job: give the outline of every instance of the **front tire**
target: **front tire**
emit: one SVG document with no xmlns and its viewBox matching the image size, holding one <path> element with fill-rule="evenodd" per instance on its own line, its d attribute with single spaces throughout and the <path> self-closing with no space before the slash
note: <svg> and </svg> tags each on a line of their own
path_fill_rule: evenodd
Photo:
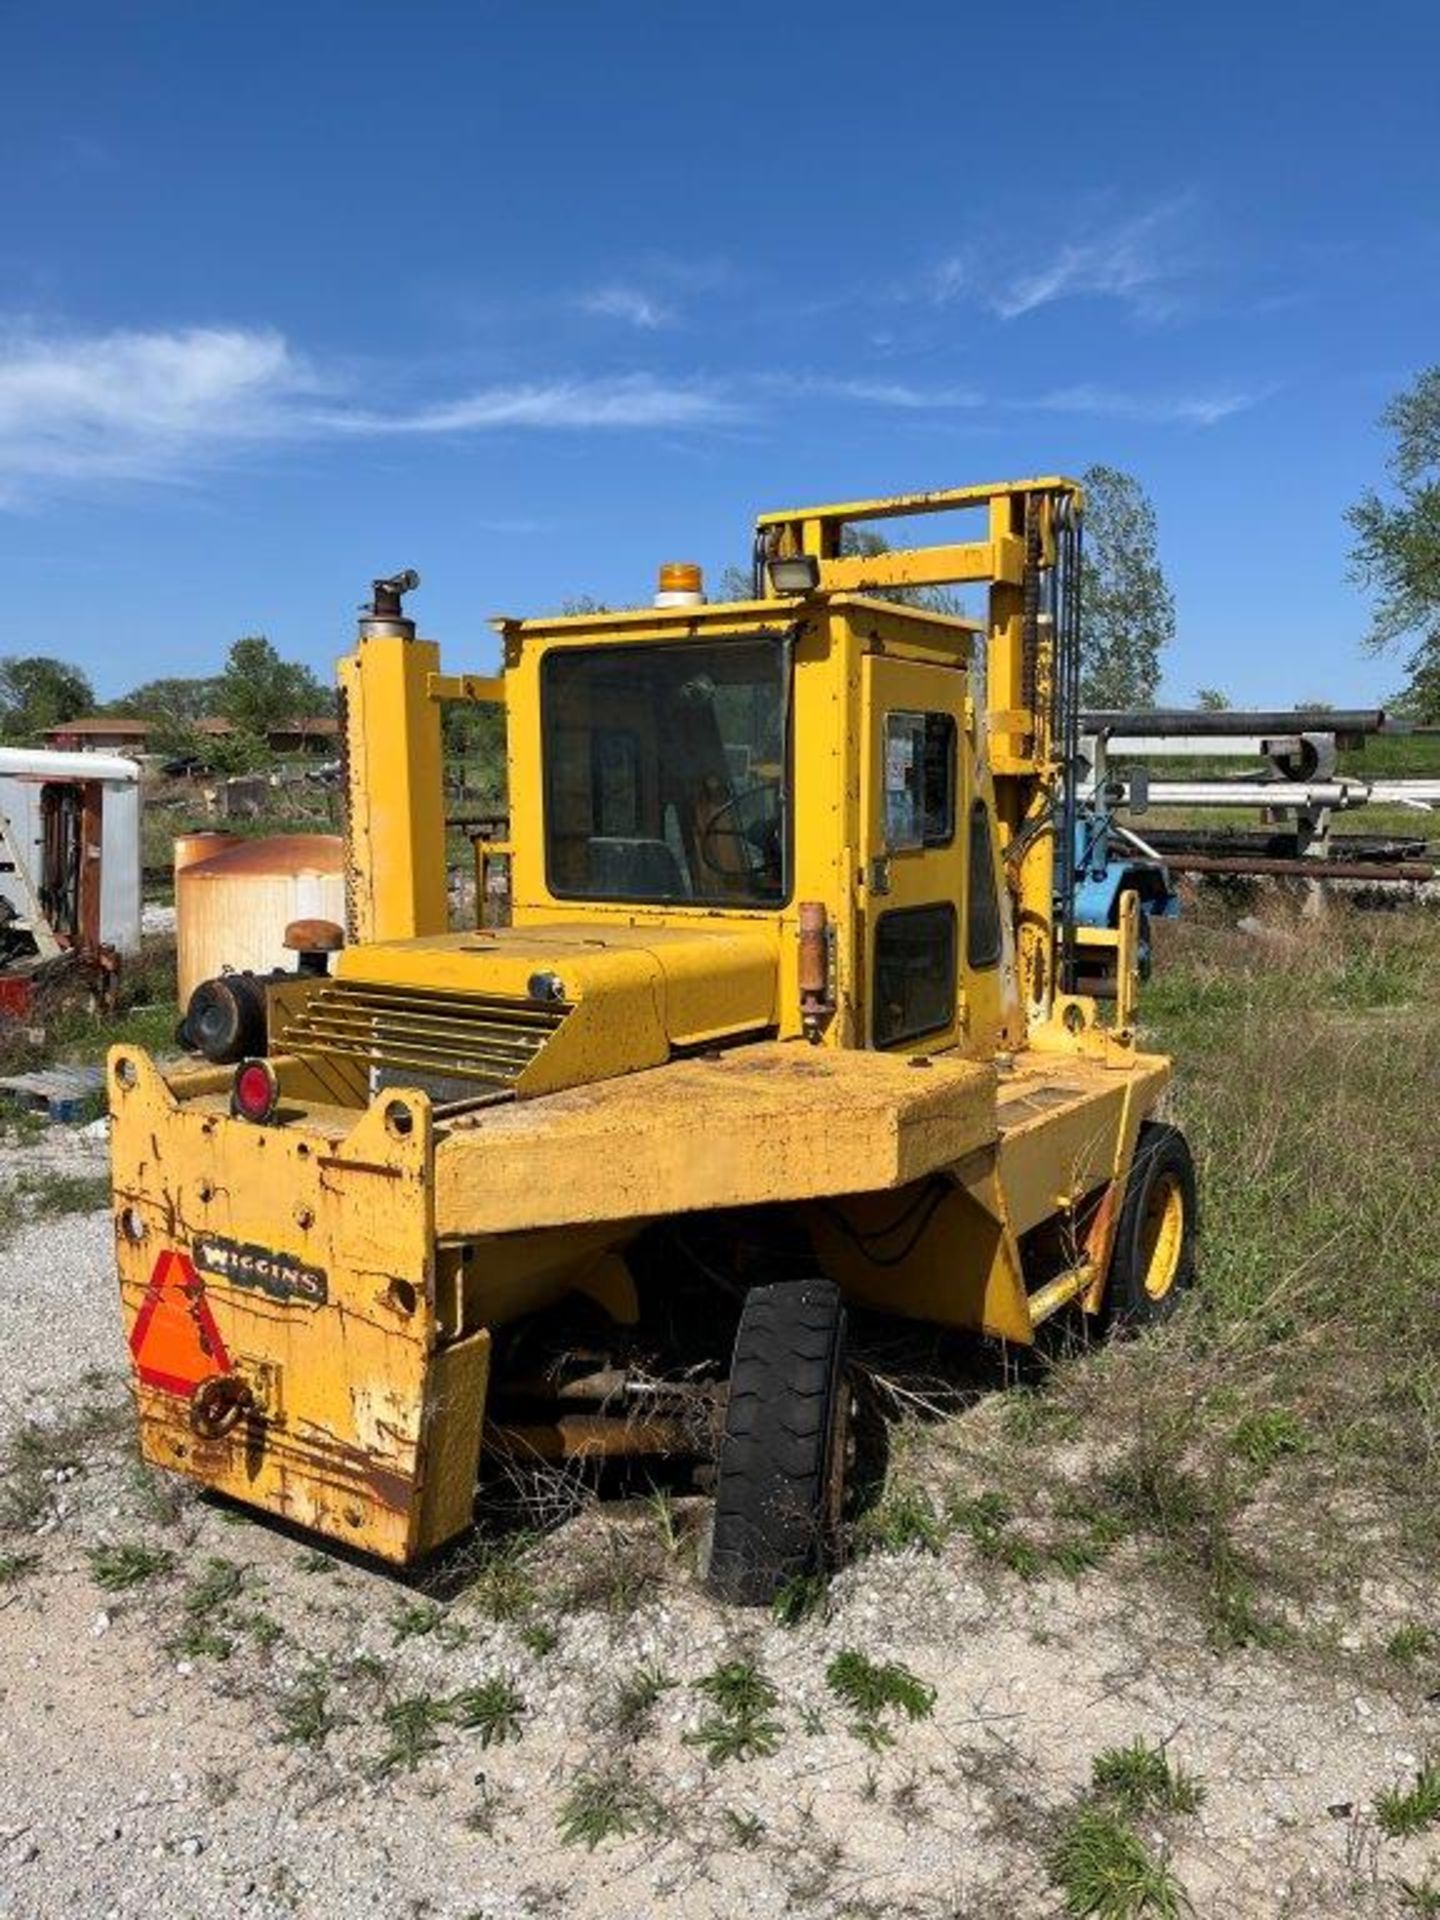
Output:
<svg viewBox="0 0 1440 1920">
<path fill-rule="evenodd" d="M 718 1598 L 741 1605 L 768 1605 L 791 1580 L 826 1569 L 838 1550 L 848 1438 L 849 1393 L 845 1372 L 846 1318 L 839 1290 L 828 1279 L 813 1278 L 753 1288 L 745 1298 L 735 1343 L 723 1438 L 720 1446 L 708 1586 Z"/>
<path fill-rule="evenodd" d="M 1121 1332 L 1159 1323 L 1170 1316 L 1195 1281 L 1197 1204 L 1195 1171 L 1188 1143 L 1177 1127 L 1148 1121 L 1140 1127 L 1115 1238 L 1105 1296 L 1105 1318 L 1110 1329 Z"/>
</svg>

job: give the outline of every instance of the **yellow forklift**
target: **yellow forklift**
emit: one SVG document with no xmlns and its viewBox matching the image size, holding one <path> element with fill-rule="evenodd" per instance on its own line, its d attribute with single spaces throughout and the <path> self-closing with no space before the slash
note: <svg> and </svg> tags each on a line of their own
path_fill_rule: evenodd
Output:
<svg viewBox="0 0 1440 1920">
<path fill-rule="evenodd" d="M 499 675 L 447 674 L 404 608 L 414 575 L 378 581 L 341 670 L 349 925 L 296 923 L 293 970 L 205 982 L 184 1027 L 203 1060 L 174 1070 L 124 1046 L 109 1057 L 118 1274 L 146 1458 L 304 1528 L 395 1563 L 423 1557 L 469 1527 L 483 1458 L 709 1457 L 716 1471 L 710 1586 L 751 1604 L 834 1559 L 843 1538 L 852 1397 L 846 1365 L 846 1304 L 1024 1344 L 1062 1308 L 1131 1326 L 1168 1314 L 1194 1272 L 1194 1174 L 1182 1135 L 1156 1118 L 1170 1065 L 1135 1045 L 1143 889 L 1126 889 L 1113 927 L 1074 924 L 1081 490 L 1048 478 L 764 514 L 756 524 L 752 597 L 710 605 L 695 567 L 666 567 L 655 605 L 562 618 L 502 619 Z M 449 925 L 441 710 L 470 700 L 504 705 L 512 833 L 476 847 L 475 925 Z M 958 517 L 965 539 L 873 551 L 849 530 L 933 513 Z M 937 612 L 924 590 L 955 582 L 985 591 L 983 621 Z M 509 864 L 510 925 L 482 924 L 497 861 Z"/>
</svg>

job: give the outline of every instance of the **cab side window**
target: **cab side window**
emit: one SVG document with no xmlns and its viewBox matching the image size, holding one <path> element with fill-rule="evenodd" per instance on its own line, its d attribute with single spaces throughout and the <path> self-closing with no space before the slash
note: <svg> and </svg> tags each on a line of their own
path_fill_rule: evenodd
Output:
<svg viewBox="0 0 1440 1920">
<path fill-rule="evenodd" d="M 997 875 L 990 818 L 986 802 L 977 799 L 972 805 L 969 816 L 966 944 L 967 964 L 972 971 L 985 970 L 997 964 L 1001 956 L 1002 934 Z"/>
<path fill-rule="evenodd" d="M 885 743 L 885 827 L 887 848 L 892 852 L 948 845 L 954 835 L 956 743 L 956 722 L 948 712 L 893 711 L 886 714 Z"/>
<path fill-rule="evenodd" d="M 875 1047 L 894 1046 L 952 1026 L 955 1014 L 957 928 L 955 911 L 949 903 L 895 909 L 880 915 L 875 935 L 875 972 L 872 1034 Z"/>
</svg>

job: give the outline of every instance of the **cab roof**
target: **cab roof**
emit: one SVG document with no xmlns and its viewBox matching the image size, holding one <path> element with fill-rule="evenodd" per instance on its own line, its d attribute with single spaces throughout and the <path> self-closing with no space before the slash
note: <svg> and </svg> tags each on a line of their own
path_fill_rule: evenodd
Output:
<svg viewBox="0 0 1440 1920">
<path fill-rule="evenodd" d="M 942 613 L 873 594 L 818 591 L 807 596 L 766 598 L 756 600 L 709 602 L 686 606 L 658 607 L 651 605 L 579 614 L 522 618 L 494 615 L 490 622 L 502 635 L 519 639 L 557 634 L 569 635 L 595 631 L 619 634 L 637 629 L 672 631 L 675 639 L 691 639 L 741 622 L 752 631 L 797 624 L 819 611 L 876 611 L 929 629 L 940 628 L 973 638 L 985 634 L 984 623 L 961 616 Z"/>
</svg>

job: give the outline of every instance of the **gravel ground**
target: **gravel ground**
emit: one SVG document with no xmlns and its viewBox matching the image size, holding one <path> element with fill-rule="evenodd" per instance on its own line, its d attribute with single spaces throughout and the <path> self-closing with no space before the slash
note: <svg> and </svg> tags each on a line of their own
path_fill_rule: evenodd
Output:
<svg viewBox="0 0 1440 1920">
<path fill-rule="evenodd" d="M 122 1378 L 125 1355 L 117 1311 L 104 1311 L 109 1235 L 107 1216 L 70 1215 L 48 1220 L 21 1233 L 8 1247 L 0 1246 L 0 1433 L 30 1412 L 50 1409 L 91 1368 Z M 0 1170 L 12 1175 L 21 1169 L 99 1175 L 107 1170 L 107 1148 L 100 1130 L 54 1127 L 24 1147 L 0 1144 Z"/>
<path fill-rule="evenodd" d="M 1411 1914 L 1399 1881 L 1425 1875 L 1426 1842 L 1381 1840 L 1373 1796 L 1413 1770 L 1436 1732 L 1435 1711 L 1373 1686 L 1373 1649 L 1413 1607 L 1374 1587 L 1363 1623 L 1323 1668 L 1255 1650 L 1219 1655 L 1121 1555 L 1079 1581 L 1020 1581 L 987 1567 L 958 1539 L 937 1556 L 875 1556 L 837 1579 L 828 1611 L 794 1628 L 717 1608 L 695 1589 L 687 1545 L 699 1503 L 586 1510 L 549 1539 L 533 1595 L 485 1577 L 446 1600 L 136 1473 L 131 1448 L 106 1214 L 31 1226 L 0 1251 L 0 1444 L 27 1420 L 51 1435 L 41 1507 L 0 1548 L 23 1562 L 0 1593 L 0 1914 L 14 1916 L 454 1916 L 801 1916 L 1052 1916 L 1065 1910 L 1045 1865 L 1055 1834 L 1087 1790 L 1095 1752 L 1142 1736 L 1160 1742 L 1207 1790 L 1198 1813 L 1139 1825 L 1169 1855 L 1199 1914 L 1228 1917 Z M 713 1765 L 694 1737 L 711 1709 L 693 1683 L 738 1656 L 755 1660 L 776 1686 L 774 1752 Z M 936 1692 L 929 1717 L 888 1716 L 868 1740 L 827 1686 L 826 1666 L 843 1647 L 904 1664 Z M 423 1706 L 501 1679 L 519 1696 L 514 1737 L 497 1744 Z M 561 1819 L 591 1775 L 636 1827 L 588 1848 L 562 1840 Z M 140 1542 L 175 1559 L 118 1593 L 97 1585 L 93 1549 Z M 22 1155 L 92 1165 L 104 1147 L 57 1133 Z M 656 1677 L 653 1704 L 638 1710 L 619 1691 L 641 1669 Z"/>
</svg>

